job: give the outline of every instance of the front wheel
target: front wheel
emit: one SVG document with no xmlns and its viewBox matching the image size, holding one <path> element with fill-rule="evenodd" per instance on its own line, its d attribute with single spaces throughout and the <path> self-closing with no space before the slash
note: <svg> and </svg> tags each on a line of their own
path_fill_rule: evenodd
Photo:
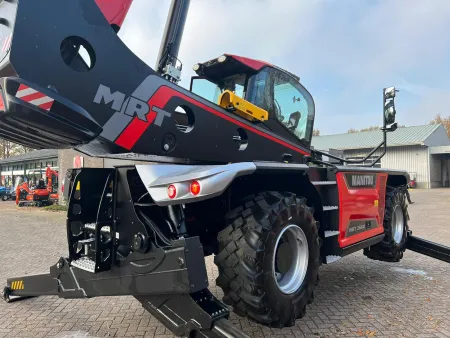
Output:
<svg viewBox="0 0 450 338">
<path fill-rule="evenodd" d="M 390 262 L 398 262 L 403 258 L 403 254 L 406 249 L 406 243 L 409 229 L 408 224 L 409 217 L 407 207 L 405 192 L 405 188 L 401 187 L 396 188 L 387 186 L 385 210 L 383 223 L 385 235 L 383 241 L 371 247 L 364 249 L 364 255 L 371 259 Z"/>
<path fill-rule="evenodd" d="M 254 321 L 269 326 L 276 327 L 293 326 L 296 318 L 304 317 L 307 304 L 313 301 L 313 291 L 317 281 L 320 262 L 320 243 L 317 226 L 311 209 L 306 205 L 306 200 L 289 193 L 267 192 L 248 198 L 246 203 L 228 213 L 226 218 L 228 226 L 218 234 L 219 249 L 214 261 L 220 271 L 216 282 L 224 291 L 224 302 L 233 306 L 235 312 L 239 315 L 248 317 Z"/>
</svg>

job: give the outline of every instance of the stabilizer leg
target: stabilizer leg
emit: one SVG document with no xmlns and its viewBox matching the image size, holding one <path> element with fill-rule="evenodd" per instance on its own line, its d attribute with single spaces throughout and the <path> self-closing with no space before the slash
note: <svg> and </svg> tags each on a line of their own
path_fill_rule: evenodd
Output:
<svg viewBox="0 0 450 338">
<path fill-rule="evenodd" d="M 58 295 L 58 286 L 56 280 L 49 274 L 41 274 L 43 275 L 26 276 L 7 279 L 7 285 L 3 291 L 3 298 L 8 302 L 17 300 L 25 298 L 33 297 L 43 295 Z"/>
<path fill-rule="evenodd" d="M 219 338 L 250 338 L 240 331 L 228 321 L 229 313 L 228 308 L 214 297 L 208 289 L 203 290 L 192 294 L 172 295 L 144 296 L 135 297 L 143 304 L 141 305 L 177 336 Z"/>
<path fill-rule="evenodd" d="M 450 263 L 450 247 L 439 244 L 432 242 L 414 236 L 413 237 L 411 231 L 408 235 L 407 244 L 407 249 L 417 252 L 422 254 L 445 262 Z"/>
</svg>

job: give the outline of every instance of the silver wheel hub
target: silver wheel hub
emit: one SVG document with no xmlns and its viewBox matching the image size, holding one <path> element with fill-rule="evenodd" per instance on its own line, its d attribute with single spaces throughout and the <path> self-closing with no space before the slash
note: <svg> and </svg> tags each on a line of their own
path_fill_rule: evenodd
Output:
<svg viewBox="0 0 450 338">
<path fill-rule="evenodd" d="M 285 227 L 278 236 L 276 241 L 273 259 L 273 276 L 280 291 L 286 294 L 290 294 L 296 292 L 302 284 L 305 278 L 308 266 L 309 256 L 308 244 L 306 236 L 302 229 L 294 224 L 292 224 Z"/>
<path fill-rule="evenodd" d="M 400 244 L 402 240 L 404 231 L 404 217 L 402 208 L 400 205 L 396 205 L 393 212 L 391 224 L 392 230 L 392 235 L 394 240 L 396 244 Z"/>
</svg>

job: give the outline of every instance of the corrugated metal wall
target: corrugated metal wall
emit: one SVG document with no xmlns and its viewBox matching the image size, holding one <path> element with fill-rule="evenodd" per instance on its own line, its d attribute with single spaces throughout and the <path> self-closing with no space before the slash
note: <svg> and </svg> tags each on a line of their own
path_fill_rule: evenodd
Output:
<svg viewBox="0 0 450 338">
<path fill-rule="evenodd" d="M 429 162 L 428 147 L 422 146 L 403 146 L 399 147 L 391 147 L 387 149 L 387 153 L 381 160 L 381 164 L 382 168 L 404 170 L 410 173 L 415 173 L 417 174 L 416 178 L 418 183 L 418 188 L 430 188 Z M 358 150 L 345 150 L 344 153 L 345 157 L 365 156 L 369 153 L 371 149 L 366 150 L 362 149 Z M 382 151 L 378 151 L 374 154 L 377 155 Z"/>
</svg>

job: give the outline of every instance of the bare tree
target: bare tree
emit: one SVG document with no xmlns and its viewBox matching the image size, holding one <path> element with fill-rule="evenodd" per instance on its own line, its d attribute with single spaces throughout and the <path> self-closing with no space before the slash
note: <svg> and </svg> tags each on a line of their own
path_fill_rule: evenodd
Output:
<svg viewBox="0 0 450 338">
<path fill-rule="evenodd" d="M 17 144 L 11 142 L 3 139 L 0 139 L 0 158 L 3 159 L 9 158 L 11 156 L 17 155 L 29 152 L 33 150 L 35 150 L 34 149 Z"/>
<path fill-rule="evenodd" d="M 446 130 L 448 136 L 450 139 L 450 116 L 444 117 L 443 117 L 439 114 L 437 114 L 432 121 L 429 122 L 429 124 L 442 124 Z"/>
</svg>

